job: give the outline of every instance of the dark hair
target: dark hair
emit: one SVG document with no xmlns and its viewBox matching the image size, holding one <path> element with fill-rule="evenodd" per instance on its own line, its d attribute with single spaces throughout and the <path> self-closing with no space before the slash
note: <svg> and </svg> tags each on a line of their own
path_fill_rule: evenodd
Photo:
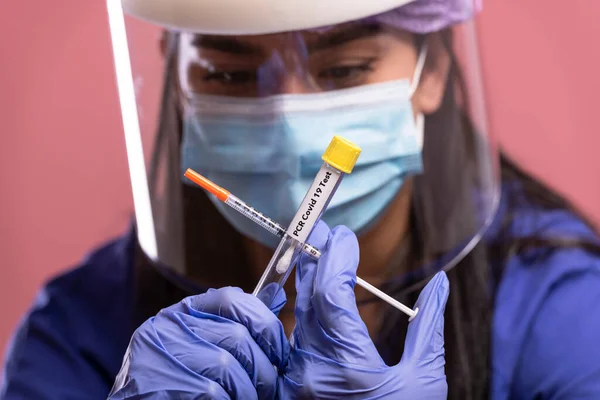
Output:
<svg viewBox="0 0 600 400">
<path fill-rule="evenodd" d="M 453 41 L 451 28 L 429 36 L 430 50 L 434 41 L 440 42 L 441 48 L 428 54 L 430 61 L 443 53 L 449 55 L 450 63 L 445 92 L 439 109 L 426 118 L 423 159 L 423 173 L 414 178 L 411 240 L 414 251 L 425 251 L 427 255 L 413 254 L 398 262 L 396 268 L 400 269 L 402 265 L 422 265 L 424 257 L 439 257 L 465 233 L 460 231 L 467 229 L 472 218 L 467 207 L 458 207 L 455 211 L 456 204 L 470 204 L 473 174 L 477 166 L 478 148 L 477 137 L 470 121 L 459 106 L 459 102 L 467 107 L 468 98 L 460 69 L 453 51 Z M 489 266 L 486 245 L 480 243 L 453 268 L 447 272 L 450 283 L 450 292 L 445 314 L 445 338 L 446 372 L 449 389 L 449 399 L 469 400 L 487 398 L 489 390 L 490 338 L 492 314 L 492 295 L 489 290 Z M 404 340 L 408 324 L 407 319 L 391 308 L 386 306 L 384 323 L 381 327 L 377 345 L 387 363 L 392 365 L 400 361 L 404 347 Z M 403 286 L 398 288 L 392 284 L 384 286 L 387 293 L 397 293 L 394 297 L 407 304 L 415 304 L 419 291 L 402 293 Z M 445 199 L 446 208 L 440 203 L 433 204 L 425 199 L 441 199 Z M 415 41 L 418 48 L 426 37 L 418 36 Z"/>
</svg>

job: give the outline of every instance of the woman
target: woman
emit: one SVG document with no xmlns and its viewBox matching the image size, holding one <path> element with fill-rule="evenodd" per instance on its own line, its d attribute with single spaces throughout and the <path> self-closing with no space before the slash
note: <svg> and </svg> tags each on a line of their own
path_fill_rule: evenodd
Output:
<svg viewBox="0 0 600 400">
<path fill-rule="evenodd" d="M 119 75 L 136 212 L 136 230 L 92 254 L 83 265 L 49 283 L 19 330 L 7 360 L 3 398 L 105 398 L 114 384 L 111 397 L 250 398 L 339 397 L 448 398 L 598 398 L 600 394 L 600 349 L 595 344 L 600 318 L 593 308 L 600 296 L 600 244 L 591 227 L 563 200 L 502 157 L 498 165 L 493 140 L 487 135 L 472 20 L 475 9 L 469 1 L 396 0 L 350 4 L 346 2 L 173 2 L 154 0 L 145 2 L 125 1 L 127 39 L 123 38 L 114 2 L 109 4 L 118 75 L 123 69 L 122 41 L 129 40 L 142 142 L 152 137 L 152 158 L 146 179 L 127 92 L 134 87 L 131 76 Z M 358 235 L 358 243 L 347 229 L 318 226 L 310 241 L 324 252 L 318 266 L 307 258 L 300 261 L 295 284 L 286 284 L 287 303 L 268 308 L 249 295 L 226 288 L 183 299 L 215 287 L 236 286 L 251 292 L 269 259 L 277 240 L 182 178 L 182 169 L 194 168 L 282 224 L 289 223 L 321 162 L 319 157 L 334 133 L 346 137 L 364 148 L 356 168 L 343 182 L 323 218 L 331 227 L 345 225 Z M 414 322 L 356 289 L 358 312 L 352 291 L 357 263 L 359 275 L 407 304 L 421 306 Z M 164 28 L 160 60 L 146 44 Z M 163 90 L 155 84 L 164 70 Z M 448 295 L 444 326 L 440 319 Z M 293 334 L 288 344 L 282 329 Z M 155 126 L 152 112 L 161 110 Z"/>
</svg>

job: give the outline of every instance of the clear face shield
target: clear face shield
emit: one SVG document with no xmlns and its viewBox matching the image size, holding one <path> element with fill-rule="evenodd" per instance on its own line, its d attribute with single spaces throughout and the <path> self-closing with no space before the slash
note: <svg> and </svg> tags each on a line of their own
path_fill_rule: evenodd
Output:
<svg viewBox="0 0 600 400">
<path fill-rule="evenodd" d="M 363 148 L 355 170 L 345 178 L 322 218 L 331 226 L 346 225 L 362 239 L 380 235 L 389 267 L 384 281 L 392 282 L 395 292 L 417 287 L 439 270 L 453 268 L 478 242 L 494 216 L 499 196 L 498 156 L 495 144 L 488 133 L 471 6 L 468 1 L 450 0 L 446 9 L 437 2 L 418 0 L 374 16 L 321 27 L 275 33 L 225 34 L 193 27 L 189 17 L 178 27 L 173 18 L 183 12 L 172 9 L 164 23 L 129 10 L 124 15 L 119 0 L 109 0 L 109 12 L 134 199 L 139 243 L 145 254 L 153 261 L 200 282 L 208 282 L 217 274 L 231 274 L 231 285 L 255 286 L 244 266 L 247 238 L 272 249 L 279 239 L 182 177 L 190 167 L 287 228 L 322 163 L 321 156 L 333 136 L 338 134 Z"/>
</svg>

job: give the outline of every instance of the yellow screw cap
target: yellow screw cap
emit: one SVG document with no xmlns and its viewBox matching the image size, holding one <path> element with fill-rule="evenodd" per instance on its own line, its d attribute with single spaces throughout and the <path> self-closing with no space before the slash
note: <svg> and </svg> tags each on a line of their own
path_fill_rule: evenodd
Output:
<svg viewBox="0 0 600 400">
<path fill-rule="evenodd" d="M 337 169 L 345 173 L 349 174 L 351 173 L 362 150 L 360 147 L 344 138 L 339 136 L 334 136 L 328 147 L 322 157 L 323 161 Z"/>
</svg>

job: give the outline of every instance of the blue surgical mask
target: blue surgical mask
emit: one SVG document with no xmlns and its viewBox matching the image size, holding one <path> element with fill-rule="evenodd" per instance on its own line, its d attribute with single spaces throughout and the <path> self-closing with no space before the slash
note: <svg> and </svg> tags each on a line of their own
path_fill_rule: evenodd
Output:
<svg viewBox="0 0 600 400">
<path fill-rule="evenodd" d="M 399 192 L 408 176 L 422 171 L 422 149 L 423 137 L 422 116 L 414 117 L 410 99 L 412 90 L 408 79 L 315 94 L 290 94 L 257 99 L 246 99 L 211 96 L 195 96 L 185 107 L 183 140 L 181 148 L 182 169 L 192 168 L 226 189 L 261 212 L 285 226 L 290 223 L 322 163 L 321 155 L 334 135 L 339 135 L 359 145 L 362 152 L 352 173 L 346 176 L 331 201 L 323 217 L 330 227 L 344 225 L 359 234 L 373 224 Z M 211 200 L 222 214 L 239 232 L 271 247 L 276 246 L 278 239 L 211 195 Z"/>
</svg>

